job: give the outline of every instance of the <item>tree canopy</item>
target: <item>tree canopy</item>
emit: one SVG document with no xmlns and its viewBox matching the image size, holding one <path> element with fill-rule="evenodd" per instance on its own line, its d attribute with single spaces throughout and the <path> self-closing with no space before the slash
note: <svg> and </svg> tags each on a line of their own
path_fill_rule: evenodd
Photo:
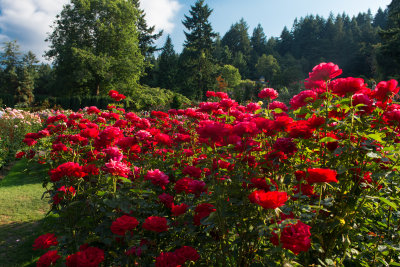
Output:
<svg viewBox="0 0 400 267">
<path fill-rule="evenodd" d="M 56 72 L 56 82 L 62 93 L 75 94 L 97 94 L 104 93 L 111 89 L 118 89 L 124 92 L 135 90 L 138 80 L 143 74 L 144 58 L 139 47 L 138 38 L 139 34 L 137 29 L 138 19 L 140 15 L 138 10 L 133 2 L 122 0 L 71 0 L 70 4 L 65 5 L 61 13 L 57 18 L 53 27 L 53 31 L 47 39 L 50 43 L 50 49 L 46 53 L 47 58 L 54 60 Z"/>
</svg>

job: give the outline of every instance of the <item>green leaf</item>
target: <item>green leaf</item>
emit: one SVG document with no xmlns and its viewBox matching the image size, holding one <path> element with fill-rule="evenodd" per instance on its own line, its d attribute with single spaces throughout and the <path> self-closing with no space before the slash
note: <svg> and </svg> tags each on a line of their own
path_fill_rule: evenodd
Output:
<svg viewBox="0 0 400 267">
<path fill-rule="evenodd" d="M 320 138 L 319 143 L 331 142 L 333 142 L 337 141 L 337 139 L 330 137 L 325 137 L 321 139 Z"/>
<path fill-rule="evenodd" d="M 397 205 L 394 203 L 390 201 L 383 197 L 380 197 L 379 200 L 380 200 L 397 211 Z"/>
<path fill-rule="evenodd" d="M 376 133 L 375 134 L 371 134 L 367 135 L 368 137 L 380 143 L 381 143 L 383 142 L 382 137 L 382 136 Z"/>
</svg>

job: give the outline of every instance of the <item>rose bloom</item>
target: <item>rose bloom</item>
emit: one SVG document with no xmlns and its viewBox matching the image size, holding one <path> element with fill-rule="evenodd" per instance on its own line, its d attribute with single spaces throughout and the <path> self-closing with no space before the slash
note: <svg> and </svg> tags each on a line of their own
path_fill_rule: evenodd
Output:
<svg viewBox="0 0 400 267">
<path fill-rule="evenodd" d="M 336 178 L 337 173 L 335 170 L 320 168 L 310 168 L 306 171 L 308 172 L 308 176 L 306 179 L 309 184 L 316 183 L 322 183 L 327 182 L 325 183 L 334 182 L 338 182 L 338 180 Z"/>
<path fill-rule="evenodd" d="M 293 123 L 289 126 L 289 137 L 294 138 L 298 138 L 307 139 L 311 138 L 313 134 L 313 130 L 309 125 L 308 121 L 306 121 L 301 120 Z"/>
<path fill-rule="evenodd" d="M 272 191 L 266 192 L 262 190 L 256 190 L 249 195 L 249 200 L 253 203 L 257 204 L 261 206 L 265 209 L 274 209 L 283 206 L 288 199 L 287 193 L 285 192 Z"/>
<path fill-rule="evenodd" d="M 145 176 L 144 177 L 145 180 L 150 180 L 154 185 L 158 185 L 162 187 L 163 187 L 169 183 L 169 177 L 164 173 L 158 169 L 154 169 L 156 170 L 149 170 Z"/>
<path fill-rule="evenodd" d="M 183 174 L 186 174 L 190 176 L 191 177 L 196 178 L 200 178 L 201 176 L 202 170 L 199 168 L 192 166 L 187 166 L 182 170 Z"/>
<path fill-rule="evenodd" d="M 211 213 L 216 211 L 216 210 L 212 204 L 207 203 L 198 204 L 194 211 L 195 213 L 193 220 L 194 224 L 195 225 L 200 226 L 201 224 L 201 219 L 202 219 L 209 216 Z"/>
<path fill-rule="evenodd" d="M 258 97 L 263 99 L 267 99 L 271 100 L 277 98 L 279 94 L 278 93 L 277 91 L 272 88 L 265 88 L 259 92 Z"/>
<path fill-rule="evenodd" d="M 121 151 L 118 147 L 109 147 L 105 149 L 103 149 L 104 154 L 105 152 L 107 156 L 107 159 L 111 159 L 115 161 L 121 161 L 123 159 L 123 155 Z"/>
<path fill-rule="evenodd" d="M 109 162 L 105 163 L 104 170 L 109 173 L 115 176 L 127 177 L 130 170 L 130 168 L 124 163 L 119 161 L 115 161 L 111 159 Z"/>
<path fill-rule="evenodd" d="M 131 230 L 137 227 L 139 223 L 138 222 L 136 218 L 130 216 L 124 215 L 114 220 L 110 228 L 112 232 L 117 235 L 124 236 L 126 232 Z"/>
<path fill-rule="evenodd" d="M 239 136 L 248 135 L 254 135 L 258 133 L 259 131 L 256 124 L 257 123 L 245 121 L 244 122 L 240 122 L 233 126 L 233 133 Z"/>
<path fill-rule="evenodd" d="M 291 225 L 283 229 L 281 233 L 280 240 L 278 240 L 278 236 L 276 233 L 272 233 L 271 241 L 276 247 L 281 243 L 283 248 L 287 249 L 291 251 L 296 255 L 301 252 L 305 252 L 309 250 L 311 246 L 311 242 L 310 238 L 311 236 L 310 229 L 311 227 L 303 223 L 299 220 L 295 225 Z"/>
<path fill-rule="evenodd" d="M 374 91 L 372 91 L 372 93 L 373 97 L 379 101 L 385 101 L 392 97 L 394 95 L 398 93 L 400 88 L 398 86 L 397 88 L 398 83 L 396 80 L 392 79 L 393 80 L 386 81 L 382 81 L 378 83 Z"/>
<path fill-rule="evenodd" d="M 285 103 L 277 101 L 273 101 L 269 106 L 269 109 L 272 110 L 276 109 L 280 109 L 285 112 L 289 111 L 288 110 L 288 108 Z"/>
<path fill-rule="evenodd" d="M 296 152 L 297 151 L 297 147 L 292 138 L 277 138 L 277 139 L 274 145 L 273 146 L 274 149 L 284 152 L 286 154 L 292 154 Z"/>
<path fill-rule="evenodd" d="M 183 203 L 179 205 L 172 204 L 171 211 L 172 215 L 176 217 L 181 215 L 185 213 L 187 211 L 188 205 L 184 203 Z"/>
<path fill-rule="evenodd" d="M 295 110 L 301 107 L 305 106 L 309 103 L 311 103 L 315 101 L 317 97 L 317 93 L 313 91 L 309 90 L 304 90 L 298 94 L 292 97 L 292 98 L 289 103 L 291 107 L 291 109 Z"/>
<path fill-rule="evenodd" d="M 331 89 L 333 94 L 343 97 L 347 95 L 352 95 L 366 88 L 366 84 L 362 78 L 358 78 L 349 77 L 345 78 L 340 78 L 335 80 L 331 82 L 329 86 Z"/>
<path fill-rule="evenodd" d="M 313 68 L 311 73 L 309 73 L 309 81 L 317 81 L 321 80 L 326 81 L 336 77 L 343 73 L 339 66 L 331 62 L 327 63 L 323 62 Z"/>
<path fill-rule="evenodd" d="M 47 267 L 55 264 L 58 259 L 62 257 L 56 253 L 58 253 L 58 251 L 56 250 L 52 250 L 45 253 L 45 254 L 41 256 L 37 262 L 36 266 L 39 267 Z"/>
<path fill-rule="evenodd" d="M 158 196 L 158 198 L 162 204 L 163 203 L 166 207 L 171 208 L 173 205 L 174 198 L 173 196 L 166 193 L 162 193 L 162 194 Z"/>
<path fill-rule="evenodd" d="M 188 246 L 184 246 L 178 249 L 173 252 L 177 255 L 178 261 L 179 263 L 183 265 L 186 261 L 197 261 L 200 257 L 200 256 L 197 251 L 197 250 L 192 247 Z"/>
<path fill-rule="evenodd" d="M 97 267 L 101 264 L 100 263 L 104 261 L 104 252 L 102 249 L 95 247 L 81 246 L 80 251 L 74 254 L 68 256 L 66 260 L 66 266 L 69 267 Z"/>
<path fill-rule="evenodd" d="M 180 263 L 180 259 L 178 259 L 177 255 L 173 252 L 161 252 L 161 254 L 160 255 L 156 257 L 155 263 L 155 267 L 175 267 L 182 266 Z"/>
<path fill-rule="evenodd" d="M 150 231 L 159 232 L 163 232 L 168 230 L 167 219 L 163 217 L 153 216 L 149 216 L 151 217 L 146 218 L 145 222 L 142 224 L 142 228 Z"/>
<path fill-rule="evenodd" d="M 52 246 L 54 246 L 58 245 L 58 242 L 56 236 L 52 233 L 48 233 L 38 237 L 34 242 L 33 247 L 34 250 L 42 249 L 46 249 Z"/>
</svg>

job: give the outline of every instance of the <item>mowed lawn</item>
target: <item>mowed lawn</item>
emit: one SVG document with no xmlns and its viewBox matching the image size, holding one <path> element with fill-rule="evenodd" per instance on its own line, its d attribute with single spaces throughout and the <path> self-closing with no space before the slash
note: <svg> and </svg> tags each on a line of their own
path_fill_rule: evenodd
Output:
<svg viewBox="0 0 400 267">
<path fill-rule="evenodd" d="M 51 229 L 51 225 L 55 218 L 51 217 L 44 219 L 46 214 L 49 210 L 48 200 L 41 198 L 45 190 L 42 186 L 43 179 L 47 174 L 48 170 L 43 166 L 36 163 L 28 162 L 26 159 L 16 162 L 10 170 L 6 172 L 5 176 L 0 182 L 0 267 L 17 266 L 35 266 L 35 262 L 45 251 L 32 251 L 32 245 L 35 239 L 40 235 L 46 232 L 47 229 Z"/>
</svg>

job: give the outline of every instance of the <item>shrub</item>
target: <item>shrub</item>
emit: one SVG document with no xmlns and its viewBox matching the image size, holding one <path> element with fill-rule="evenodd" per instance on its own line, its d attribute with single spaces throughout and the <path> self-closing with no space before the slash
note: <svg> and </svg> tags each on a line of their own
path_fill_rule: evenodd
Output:
<svg viewBox="0 0 400 267">
<path fill-rule="evenodd" d="M 60 254 L 68 266 L 88 253 L 96 256 L 93 265 L 116 266 L 176 266 L 195 263 L 201 266 L 225 266 L 344 265 L 372 266 L 381 264 L 396 265 L 399 261 L 399 195 L 400 105 L 392 101 L 399 89 L 395 80 L 379 83 L 373 91 L 361 83 L 353 83 L 352 78 L 334 79 L 341 70 L 332 63 L 323 63 L 314 68 L 308 81 L 309 90 L 302 91 L 290 100 L 290 112 L 283 103 L 265 99 L 267 108 L 263 109 L 255 102 L 243 107 L 222 92 L 207 92 L 210 102 L 198 103 L 200 107 L 168 112 L 152 111 L 149 118 L 141 118 L 134 113 L 112 108 L 104 112 L 91 108 L 75 114 L 53 116 L 46 121 L 50 137 L 32 134 L 32 141 L 49 142 L 46 158 L 52 169 L 44 182 L 54 212 L 60 215 L 61 220 L 54 229 Z"/>
</svg>

